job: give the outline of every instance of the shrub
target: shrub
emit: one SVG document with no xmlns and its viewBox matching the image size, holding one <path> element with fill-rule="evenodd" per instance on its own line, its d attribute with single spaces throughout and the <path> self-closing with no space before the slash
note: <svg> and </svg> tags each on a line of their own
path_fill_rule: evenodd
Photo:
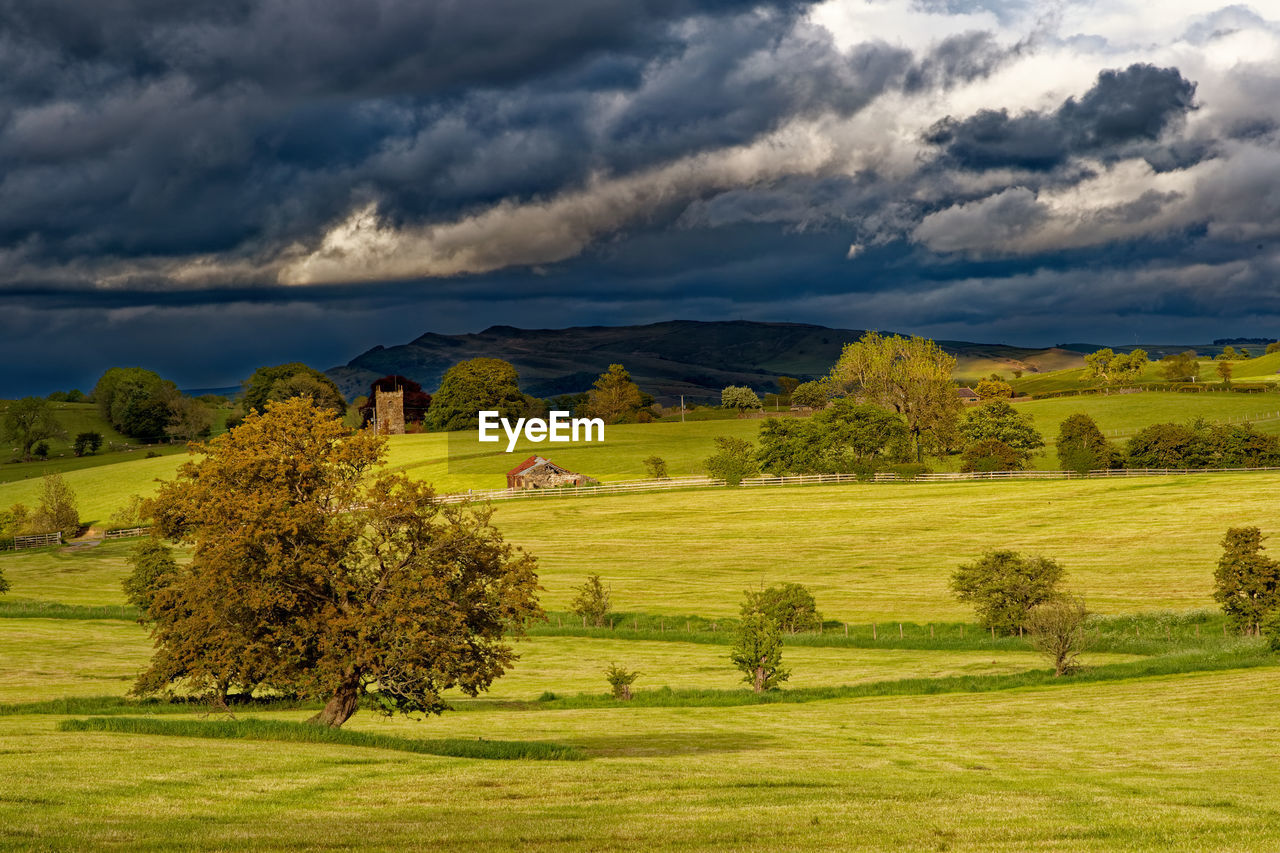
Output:
<svg viewBox="0 0 1280 853">
<path fill-rule="evenodd" d="M 794 634 L 799 631 L 819 630 L 822 626 L 822 619 L 813 596 L 805 586 L 795 583 L 787 583 L 754 592 L 747 591 L 745 600 L 741 607 L 743 617 L 753 613 L 761 613 L 773 620 L 781 630 Z"/>
<path fill-rule="evenodd" d="M 832 389 L 830 383 L 826 380 L 817 380 L 799 384 L 793 391 L 791 395 L 791 402 L 793 406 L 816 409 L 821 409 L 826 407 L 832 397 Z"/>
<path fill-rule="evenodd" d="M 611 608 L 609 591 L 602 583 L 599 575 L 589 575 L 584 584 L 574 587 L 578 594 L 571 604 L 571 611 L 597 627 L 603 626 Z"/>
<path fill-rule="evenodd" d="M 952 576 L 951 587 L 959 601 L 972 604 L 982 626 L 1008 633 L 1018 633 L 1025 627 L 1028 614 L 1033 607 L 1057 597 L 1057 586 L 1065 571 L 1056 561 L 1038 555 L 1026 556 L 1012 550 L 993 550 L 985 553 L 974 564 L 961 566 Z"/>
<path fill-rule="evenodd" d="M 10 588 L 9 582 L 7 580 L 4 575 L 2 566 L 0 569 L 0 596 L 8 592 Z"/>
<path fill-rule="evenodd" d="M 640 673 L 636 671 L 630 671 L 611 663 L 605 673 L 607 681 L 610 685 L 613 697 L 623 701 L 630 701 L 632 697 L 631 685 L 638 677 Z"/>
<path fill-rule="evenodd" d="M 50 448 L 47 442 L 42 441 L 37 443 L 32 450 L 34 456 L 40 459 L 47 459 L 50 452 Z"/>
<path fill-rule="evenodd" d="M 668 474 L 667 463 L 663 458 L 656 455 L 651 455 L 642 461 L 650 478 L 655 479 L 668 479 Z"/>
<path fill-rule="evenodd" d="M 1091 417 L 1083 412 L 1067 417 L 1061 424 L 1056 444 L 1059 465 L 1063 469 L 1083 474 L 1093 470 L 1120 467 L 1122 457 L 1117 449 L 1107 441 Z"/>
<path fill-rule="evenodd" d="M 1032 608 L 1027 615 L 1026 626 L 1031 638 L 1031 644 L 1051 662 L 1058 677 L 1079 670 L 1078 656 L 1086 650 L 1089 638 L 1086 626 L 1089 615 L 1082 598 L 1064 595 L 1041 603 Z"/>
<path fill-rule="evenodd" d="M 1021 470 L 1024 464 L 1025 458 L 1023 454 L 998 439 L 990 438 L 967 445 L 962 454 L 961 472 L 984 472 Z"/>
</svg>

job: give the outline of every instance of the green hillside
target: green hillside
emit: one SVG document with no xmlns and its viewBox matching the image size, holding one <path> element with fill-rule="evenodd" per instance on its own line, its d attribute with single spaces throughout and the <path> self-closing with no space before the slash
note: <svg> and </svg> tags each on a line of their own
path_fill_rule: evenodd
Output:
<svg viewBox="0 0 1280 853">
<path fill-rule="evenodd" d="M 762 420 L 753 418 L 608 426 L 604 444 L 555 445 L 530 443 L 522 439 L 513 453 L 505 453 L 505 442 L 481 445 L 475 432 L 394 436 L 389 441 L 388 466 L 432 483 L 442 492 L 505 488 L 505 472 L 528 455 L 539 453 L 568 468 L 607 482 L 647 477 L 643 459 L 654 454 L 666 459 L 670 476 L 700 475 L 702 461 L 713 452 L 713 438 L 727 434 L 755 441 Z M 1054 470 L 1058 463 L 1051 446 L 1061 421 L 1075 412 L 1088 412 L 1111 437 L 1121 440 L 1149 423 L 1204 418 L 1211 421 L 1252 420 L 1264 431 L 1280 432 L 1280 398 L 1270 394 L 1182 394 L 1170 392 L 1147 392 L 1139 394 L 1090 395 L 1017 402 L 1017 407 L 1032 414 L 1050 446 L 1032 461 L 1035 467 Z M 72 458 L 0 467 L 0 473 L 12 478 L 0 485 L 0 506 L 36 501 L 41 473 L 61 470 L 77 494 L 83 520 L 103 522 L 134 494 L 151 494 L 157 479 L 171 478 L 186 455 L 182 447 L 163 448 L 161 458 L 144 459 L 142 450 L 92 458 L 86 466 L 71 470 Z M 956 467 L 957 459 L 929 462 L 937 471 Z"/>
<path fill-rule="evenodd" d="M 1025 375 L 1018 379 L 1006 378 L 1019 395 L 1033 395 L 1092 389 L 1100 386 L 1099 381 L 1088 376 L 1083 366 Z M 1280 382 L 1280 352 L 1247 360 L 1233 361 L 1233 382 L 1260 382 L 1275 383 Z M 1170 384 L 1162 372 L 1158 361 L 1151 361 L 1145 367 L 1141 374 L 1129 384 L 1136 385 Z M 1200 359 L 1200 383 L 1212 386 L 1221 386 L 1221 380 L 1217 372 L 1217 362 L 1211 359 Z"/>
</svg>

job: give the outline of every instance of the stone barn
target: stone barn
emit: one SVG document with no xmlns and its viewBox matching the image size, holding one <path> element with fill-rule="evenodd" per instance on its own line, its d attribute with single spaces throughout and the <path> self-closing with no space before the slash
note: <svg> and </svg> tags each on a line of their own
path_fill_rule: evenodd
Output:
<svg viewBox="0 0 1280 853">
<path fill-rule="evenodd" d="M 540 456 L 535 455 L 528 458 L 507 473 L 507 484 L 509 489 L 522 489 L 551 488 L 574 485 L 589 485 L 598 483 L 595 479 L 568 470 Z"/>
</svg>

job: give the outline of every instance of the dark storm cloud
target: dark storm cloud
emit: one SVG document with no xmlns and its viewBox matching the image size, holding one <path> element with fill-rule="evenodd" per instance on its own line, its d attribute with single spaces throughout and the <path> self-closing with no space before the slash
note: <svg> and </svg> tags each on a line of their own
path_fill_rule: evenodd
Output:
<svg viewBox="0 0 1280 853">
<path fill-rule="evenodd" d="M 937 123 L 926 136 L 927 142 L 941 147 L 952 164 L 971 169 L 1014 168 L 1037 170 L 1055 169 L 1073 156 L 1088 155 L 1106 158 L 1115 156 L 1132 143 L 1155 142 L 1164 130 L 1192 109 L 1196 85 L 1184 78 L 1176 68 L 1159 68 L 1146 64 L 1134 64 L 1123 70 L 1101 71 L 1094 86 L 1078 100 L 1070 97 L 1053 113 L 1028 112 L 1012 117 L 1006 109 L 985 109 L 961 121 L 949 117 Z"/>
</svg>

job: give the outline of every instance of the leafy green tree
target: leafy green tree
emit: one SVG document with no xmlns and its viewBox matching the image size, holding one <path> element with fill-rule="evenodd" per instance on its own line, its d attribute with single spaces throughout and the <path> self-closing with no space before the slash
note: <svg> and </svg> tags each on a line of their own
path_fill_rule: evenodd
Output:
<svg viewBox="0 0 1280 853">
<path fill-rule="evenodd" d="M 824 379 L 801 383 L 791 392 L 791 404 L 795 406 L 820 410 L 826 407 L 830 401 L 833 393 L 830 382 Z"/>
<path fill-rule="evenodd" d="M 954 442 L 961 403 L 951 379 L 956 360 L 943 351 L 934 341 L 917 337 L 905 338 L 898 336 L 884 337 L 875 332 L 868 332 L 859 341 L 846 345 L 830 376 L 833 387 L 838 391 L 858 397 L 862 401 L 882 406 L 904 417 L 918 463 L 926 453 L 941 453 Z"/>
<path fill-rule="evenodd" d="M 7 593 L 10 589 L 10 585 L 4 574 L 2 566 L 0 569 L 0 595 Z"/>
<path fill-rule="evenodd" d="M 741 613 L 744 617 L 754 613 L 761 613 L 777 624 L 780 630 L 793 634 L 802 631 L 812 631 L 822 629 L 822 618 L 816 607 L 816 602 L 812 594 L 805 586 L 795 583 L 786 583 L 755 591 L 747 591 L 745 600 L 741 606 Z"/>
<path fill-rule="evenodd" d="M 112 368 L 106 371 L 95 386 L 93 397 L 101 413 L 118 431 L 135 438 L 154 439 L 162 437 L 174 417 L 173 406 L 182 397 L 175 385 L 152 371 L 136 367 L 132 368 Z"/>
<path fill-rule="evenodd" d="M 1224 360 L 1216 362 L 1216 371 L 1225 386 L 1231 384 L 1234 366 L 1231 361 Z"/>
<path fill-rule="evenodd" d="M 6 510 L 0 510 L 0 545 L 8 542 L 17 536 L 27 532 L 30 516 L 28 508 L 22 504 L 14 504 Z"/>
<path fill-rule="evenodd" d="M 667 464 L 663 458 L 656 455 L 652 455 L 642 460 L 650 479 L 669 479 Z"/>
<path fill-rule="evenodd" d="M 1126 442 L 1126 465 L 1133 468 L 1205 468 L 1210 460 L 1210 450 L 1202 432 L 1190 426 L 1171 423 L 1160 423 L 1146 426 Z"/>
<path fill-rule="evenodd" d="M 1012 550 L 990 550 L 973 563 L 961 566 L 952 576 L 951 587 L 959 601 L 973 605 L 978 618 L 985 627 L 1008 633 L 1018 633 L 1025 627 L 1029 613 L 1034 607 L 1058 596 L 1057 586 L 1064 574 L 1063 568 L 1055 561 L 1041 556 L 1025 556 Z"/>
<path fill-rule="evenodd" d="M 171 417 L 169 424 L 165 428 L 165 433 L 174 439 L 191 440 L 208 436 L 212 429 L 214 413 L 208 405 L 197 399 L 179 394 L 172 400 L 170 405 Z"/>
<path fill-rule="evenodd" d="M 1109 347 L 1085 355 L 1086 372 L 1090 377 L 1101 380 L 1108 389 L 1119 384 L 1132 381 L 1140 375 L 1148 362 L 1148 356 L 1144 349 L 1135 349 L 1128 353 L 1116 353 Z"/>
<path fill-rule="evenodd" d="M 1161 358 L 1160 367 L 1162 375 L 1171 382 L 1193 382 L 1199 380 L 1200 368 L 1196 353 L 1191 349 L 1178 354 L 1171 354 Z"/>
<path fill-rule="evenodd" d="M 597 378 L 589 394 L 586 408 L 589 416 L 601 418 L 607 425 L 634 421 L 637 414 L 644 404 L 643 395 L 622 364 L 611 364 L 608 369 Z"/>
<path fill-rule="evenodd" d="M 733 663 L 744 675 L 744 679 L 757 694 L 777 688 L 789 678 L 790 672 L 782 667 L 781 658 L 782 640 L 781 631 L 777 623 L 759 611 L 751 611 L 740 620 L 738 635 L 730 656 Z"/>
<path fill-rule="evenodd" d="M 273 401 L 279 402 L 297 397 L 307 398 L 318 407 L 330 410 L 341 416 L 346 413 L 346 401 L 338 387 L 328 376 L 301 362 L 294 362 L 279 365 L 259 367 L 243 384 L 242 406 L 245 412 L 263 411 L 267 403 Z"/>
<path fill-rule="evenodd" d="M 751 442 L 739 438 L 720 436 L 713 439 L 717 451 L 714 455 L 704 460 L 704 466 L 711 477 L 725 480 L 729 486 L 738 486 L 744 478 L 759 475 L 759 469 Z"/>
<path fill-rule="evenodd" d="M 1077 596 L 1061 595 L 1038 604 L 1031 609 L 1027 616 L 1026 627 L 1031 639 L 1032 646 L 1049 660 L 1054 667 L 1056 677 L 1074 673 L 1080 668 L 1079 657 L 1087 649 L 1090 637 L 1087 626 L 1089 615 L 1083 599 Z"/>
<path fill-rule="evenodd" d="M 990 438 L 969 443 L 961 453 L 961 472 L 990 472 L 1022 470 L 1025 464 L 1024 454 L 998 439 Z"/>
<path fill-rule="evenodd" d="M 132 570 L 121 583 L 127 601 L 141 611 L 143 622 L 148 620 L 157 592 L 172 583 L 179 576 L 179 569 L 171 548 L 157 539 L 149 538 L 139 543 L 130 553 L 129 560 Z"/>
<path fill-rule="evenodd" d="M 1280 352 L 1280 341 L 1276 341 L 1268 344 L 1265 350 L 1265 354 L 1269 355 L 1276 352 Z"/>
<path fill-rule="evenodd" d="M 1013 388 L 1008 383 L 996 378 L 984 378 L 978 382 L 974 389 L 976 394 L 983 399 L 1003 398 L 1007 399 L 1013 397 Z"/>
<path fill-rule="evenodd" d="M 1262 623 L 1280 608 L 1280 564 L 1266 555 L 1261 530 L 1256 527 L 1234 527 L 1228 529 L 1220 543 L 1223 551 L 1214 574 L 1215 582 L 1214 599 L 1220 603 L 1229 620 L 1238 629 L 1257 634 Z"/>
<path fill-rule="evenodd" d="M 386 440 L 366 431 L 351 433 L 332 412 L 316 408 L 309 399 L 295 398 L 249 413 L 241 426 L 196 448 L 174 481 L 163 483 L 152 503 L 158 534 L 193 547 L 192 560 L 155 594 L 147 613 L 158 650 L 134 690 L 144 694 L 178 683 L 213 694 L 260 685 L 292 695 L 327 700 L 311 723 L 337 727 L 350 718 L 365 695 L 384 713 L 439 713 L 447 708 L 442 692 L 455 686 L 473 697 L 506 671 L 517 657 L 504 638 L 521 631 L 527 618 L 540 618 L 534 559 L 504 542 L 486 507 L 440 504 L 427 484 L 396 474 L 378 473 Z"/>
<path fill-rule="evenodd" d="M 761 408 L 761 402 L 757 394 L 750 387 L 729 385 L 721 391 L 721 407 L 728 409 L 736 409 L 740 414 L 748 410 L 756 410 Z"/>
<path fill-rule="evenodd" d="M 31 459 L 35 446 L 46 439 L 65 436 L 65 432 L 58 421 L 53 406 L 46 400 L 38 397 L 28 396 L 10 403 L 5 407 L 0 423 L 3 439 L 17 444 L 22 458 L 27 461 Z"/>
<path fill-rule="evenodd" d="M 857 402 L 854 398 L 842 398 L 809 419 L 779 418 L 765 419 L 760 428 L 760 445 L 757 455 L 763 469 L 772 473 L 854 473 L 872 470 L 884 461 L 910 457 L 909 438 L 905 423 L 901 417 L 879 406 Z"/>
<path fill-rule="evenodd" d="M 790 398 L 797 387 L 801 384 L 799 379 L 793 377 L 783 376 L 779 376 L 776 380 L 780 396 Z"/>
<path fill-rule="evenodd" d="M 101 433 L 90 431 L 78 433 L 73 441 L 73 452 L 76 457 L 80 457 L 96 453 L 101 447 L 103 443 L 103 437 Z"/>
<path fill-rule="evenodd" d="M 29 530 L 35 534 L 61 532 L 64 539 L 73 538 L 79 531 L 80 523 L 76 495 L 60 474 L 45 474 L 42 480 L 40 500 L 28 523 Z"/>
<path fill-rule="evenodd" d="M 42 460 L 47 459 L 50 452 L 50 445 L 45 441 L 41 441 L 33 448 L 32 452 L 35 457 Z"/>
<path fill-rule="evenodd" d="M 631 686 L 640 675 L 639 671 L 630 671 L 611 663 L 605 672 L 606 678 L 611 688 L 611 692 L 613 697 L 622 701 L 630 701 L 632 697 Z"/>
<path fill-rule="evenodd" d="M 516 368 L 506 361 L 490 358 L 477 358 L 456 363 L 444 374 L 439 390 L 432 396 L 432 404 L 424 419 L 424 426 L 433 431 L 452 431 L 477 428 L 479 421 L 479 411 L 498 411 L 499 417 L 515 419 L 526 415 L 527 403 L 519 388 Z"/>
<path fill-rule="evenodd" d="M 1035 427 L 1031 416 L 1017 411 L 1008 401 L 1002 398 L 993 398 L 968 411 L 960 425 L 959 431 L 966 446 L 993 440 L 1000 442 L 1018 452 L 1021 461 L 1017 468 L 1022 468 L 1035 452 L 1044 446 L 1044 439 Z"/>
<path fill-rule="evenodd" d="M 1056 451 L 1061 469 L 1083 474 L 1089 471 L 1119 467 L 1120 453 L 1104 436 L 1093 419 L 1086 413 L 1075 413 L 1061 423 L 1056 443 Z"/>
<path fill-rule="evenodd" d="M 1237 351 L 1232 345 L 1226 345 L 1220 353 L 1215 358 L 1215 360 L 1222 361 L 1230 361 L 1247 359 L 1248 355 L 1247 351 Z"/>
<path fill-rule="evenodd" d="M 603 584 L 599 575 L 593 574 L 588 576 L 585 583 L 572 588 L 578 593 L 570 605 L 571 611 L 596 627 L 603 627 L 607 617 L 611 610 L 610 592 Z"/>
</svg>

